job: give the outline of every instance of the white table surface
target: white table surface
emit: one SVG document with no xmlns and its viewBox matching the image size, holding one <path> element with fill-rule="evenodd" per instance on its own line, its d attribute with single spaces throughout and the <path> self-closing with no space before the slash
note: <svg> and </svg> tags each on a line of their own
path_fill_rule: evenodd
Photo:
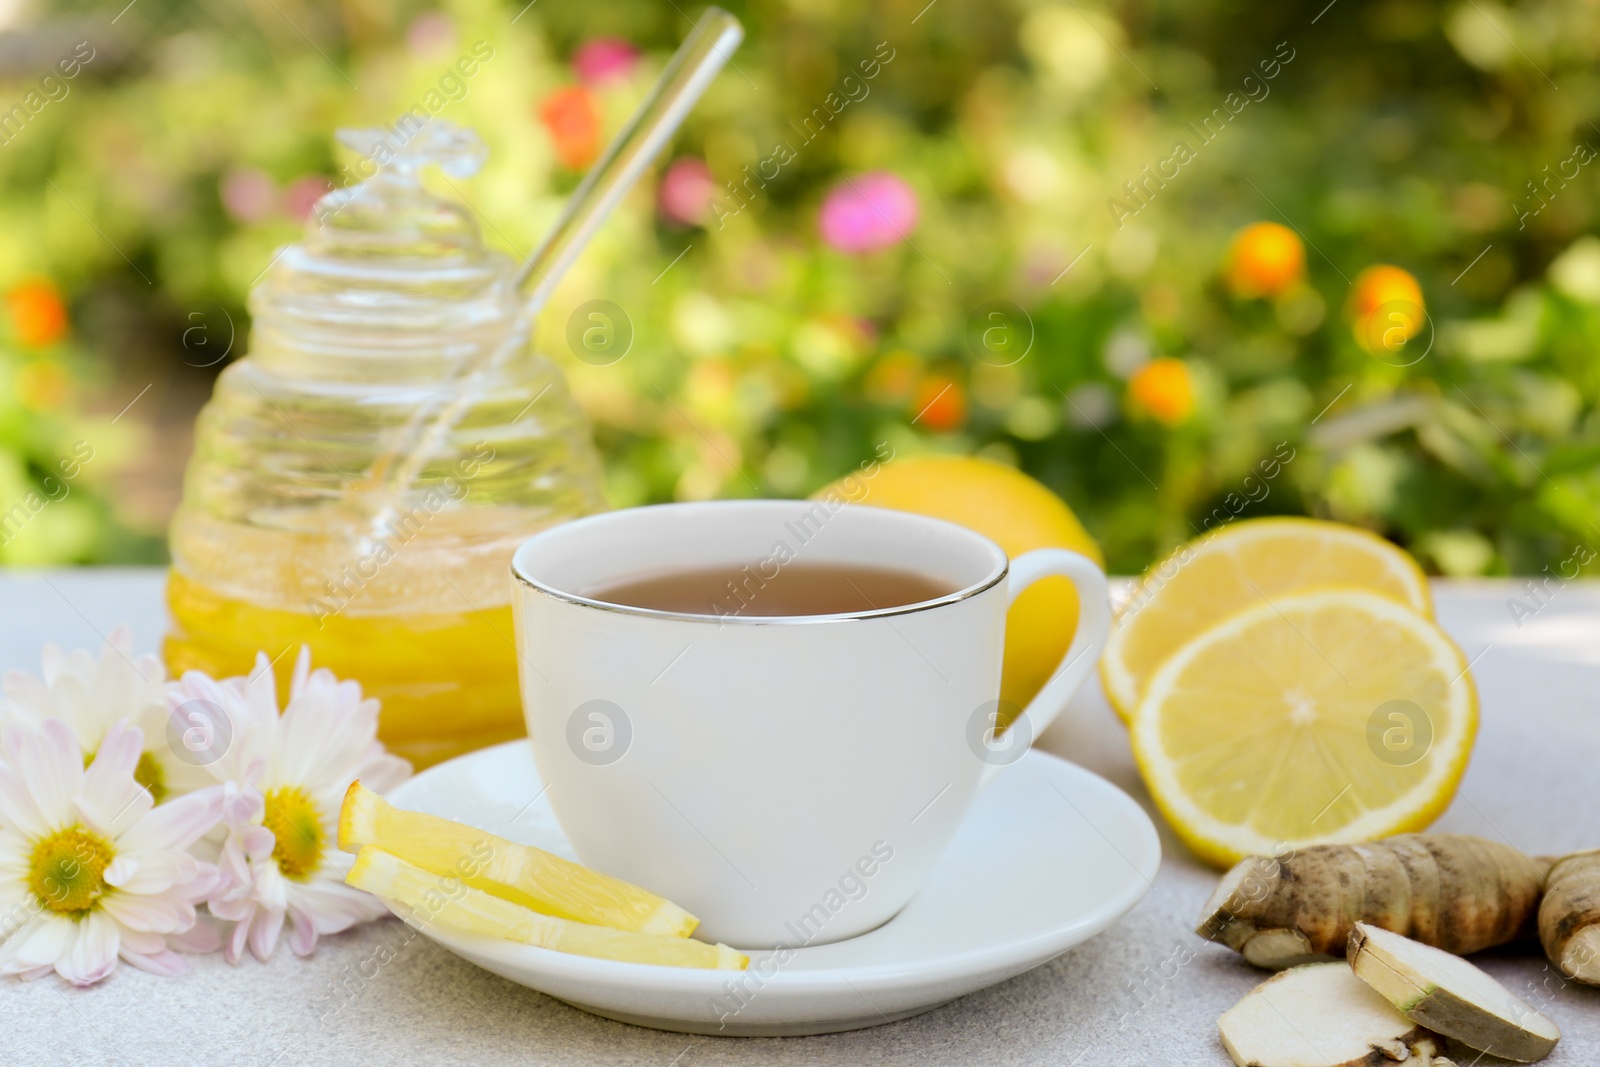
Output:
<svg viewBox="0 0 1600 1067">
<path fill-rule="evenodd" d="M 388 919 L 324 941 L 310 961 L 293 957 L 282 944 L 272 961 L 229 966 L 219 955 L 200 958 L 189 976 L 163 980 L 123 966 L 101 985 L 78 991 L 52 978 L 31 983 L 0 979 L 0 1061 L 7 1065 L 391 1065 L 632 1064 L 667 1067 L 719 1064 L 882 1064 L 1227 1065 L 1216 1035 L 1216 1017 L 1263 977 L 1232 953 L 1200 941 L 1190 929 L 1217 876 L 1197 865 L 1163 827 L 1165 862 L 1150 895 L 1106 934 L 1025 975 L 906 1021 L 846 1034 L 774 1039 L 691 1037 L 608 1022 L 479 970 Z M 1519 628 L 1506 603 L 1520 588 L 1508 582 L 1436 583 L 1439 617 L 1473 662 L 1484 714 L 1476 753 L 1457 799 L 1435 828 L 1501 838 L 1533 853 L 1557 853 L 1600 845 L 1600 584 L 1568 586 Z M 78 570 L 0 574 L 0 667 L 36 670 L 44 642 L 91 647 L 119 621 L 132 623 L 140 650 L 155 648 L 164 624 L 160 571 Z M 1562 982 L 1536 953 L 1480 956 L 1483 967 L 1559 1021 L 1566 1037 L 1547 1063 L 1557 1067 L 1600 1064 L 1600 990 Z M 1133 766 L 1127 738 L 1095 683 L 1038 743 L 1105 776 L 1151 807 Z"/>
</svg>

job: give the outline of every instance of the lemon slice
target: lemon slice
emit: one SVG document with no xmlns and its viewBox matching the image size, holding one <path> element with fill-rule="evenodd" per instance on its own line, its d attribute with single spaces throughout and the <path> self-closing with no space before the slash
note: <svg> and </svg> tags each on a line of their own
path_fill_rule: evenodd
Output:
<svg viewBox="0 0 1600 1067">
<path fill-rule="evenodd" d="M 748 966 L 748 957 L 727 946 L 682 938 L 642 934 L 542 915 L 520 905 L 463 884 L 458 878 L 433 874 L 382 849 L 369 846 L 361 849 L 345 880 L 348 884 L 376 895 L 413 924 L 425 929 L 434 925 L 459 932 L 489 936 L 573 954 L 621 961 L 693 968 L 742 970 Z"/>
<path fill-rule="evenodd" d="M 1298 518 L 1241 520 L 1182 545 L 1164 560 L 1148 569 L 1119 611 L 1101 660 L 1101 677 L 1109 700 L 1124 720 L 1130 720 L 1148 682 L 1163 661 L 1191 636 L 1211 623 L 1265 599 L 1308 588 L 1337 585 L 1367 588 L 1431 616 L 1431 602 L 1425 575 L 1406 552 L 1382 538 L 1361 529 L 1330 522 Z"/>
<path fill-rule="evenodd" d="M 1467 764 L 1478 723 L 1476 692 L 1460 650 L 1434 623 L 1402 604 L 1364 589 L 1336 588 L 1304 592 L 1257 605 L 1218 623 L 1181 647 L 1156 673 L 1133 719 L 1133 752 L 1152 796 L 1181 838 L 1203 859 L 1224 867 L 1248 855 L 1279 855 L 1309 844 L 1360 841 L 1426 827 L 1448 804 Z"/>
<path fill-rule="evenodd" d="M 374 845 L 435 875 L 456 878 L 479 890 L 551 916 L 646 934 L 685 938 L 698 926 L 698 919 L 676 904 L 632 884 L 599 873 L 535 847 L 517 844 L 473 827 L 431 815 L 398 809 L 356 780 L 347 790 L 338 821 L 338 847 L 351 853 Z"/>
</svg>

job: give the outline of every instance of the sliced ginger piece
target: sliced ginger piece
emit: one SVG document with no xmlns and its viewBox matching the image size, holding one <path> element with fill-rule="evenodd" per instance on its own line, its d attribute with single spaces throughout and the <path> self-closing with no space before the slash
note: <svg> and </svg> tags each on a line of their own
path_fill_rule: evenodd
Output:
<svg viewBox="0 0 1600 1067">
<path fill-rule="evenodd" d="M 615 879 L 532 846 L 518 844 L 464 824 L 428 814 L 398 809 L 356 780 L 348 789 L 339 816 L 338 847 L 353 853 L 374 845 L 434 875 L 457 879 L 478 890 L 556 918 L 644 934 L 686 939 L 700 921 L 676 904 L 628 882 Z"/>
<path fill-rule="evenodd" d="M 1218 1020 L 1223 1045 L 1239 1067 L 1376 1067 L 1415 1058 L 1426 1064 L 1438 1045 L 1430 1031 L 1405 1017 L 1340 961 L 1310 964 L 1283 971 L 1254 988 Z"/>
<path fill-rule="evenodd" d="M 1350 969 L 1409 1020 L 1492 1056 L 1526 1063 L 1542 1059 L 1553 1050 L 1561 1035 L 1555 1023 L 1473 964 L 1457 956 L 1365 923 L 1356 923 L 1347 952 Z"/>
<path fill-rule="evenodd" d="M 455 876 L 441 876 L 420 868 L 376 846 L 362 847 L 345 880 L 354 887 L 370 892 L 395 908 L 405 919 L 423 928 L 435 925 L 454 931 L 488 936 L 572 954 L 620 961 L 706 969 L 744 970 L 749 957 L 721 943 L 714 945 L 692 939 L 636 933 L 549 916 L 468 885 Z"/>
</svg>

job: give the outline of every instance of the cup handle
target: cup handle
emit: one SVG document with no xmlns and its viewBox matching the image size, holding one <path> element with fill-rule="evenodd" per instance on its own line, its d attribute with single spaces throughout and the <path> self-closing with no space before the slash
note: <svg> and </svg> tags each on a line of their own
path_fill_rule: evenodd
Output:
<svg viewBox="0 0 1600 1067">
<path fill-rule="evenodd" d="M 1041 578 L 1058 575 L 1070 578 L 1077 590 L 1079 611 L 1075 635 L 1057 670 L 1006 730 L 1010 743 L 1002 749 L 996 749 L 980 782 L 980 788 L 992 781 L 1003 768 L 1018 761 L 1035 739 L 1053 722 L 1095 668 L 1109 632 L 1111 621 L 1108 584 L 1104 572 L 1086 556 L 1063 549 L 1048 548 L 1029 551 L 1011 562 L 1008 605 Z"/>
</svg>

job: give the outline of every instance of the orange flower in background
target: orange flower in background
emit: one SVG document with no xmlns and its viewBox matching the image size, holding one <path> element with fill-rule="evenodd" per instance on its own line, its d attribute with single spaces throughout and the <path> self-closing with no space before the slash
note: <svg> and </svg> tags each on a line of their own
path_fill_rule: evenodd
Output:
<svg viewBox="0 0 1600 1067">
<path fill-rule="evenodd" d="M 1348 312 L 1356 340 L 1370 352 L 1396 352 L 1421 331 L 1426 321 L 1424 298 L 1419 284 L 1414 276 L 1402 268 L 1385 263 L 1365 268 L 1353 282 L 1348 308 Z"/>
<path fill-rule="evenodd" d="M 68 331 L 68 320 L 66 307 L 56 287 L 48 281 L 38 280 L 20 283 L 7 294 L 13 333 L 18 342 L 27 347 L 41 348 L 50 346 L 62 339 Z"/>
<path fill-rule="evenodd" d="M 895 350 L 878 359 L 866 375 L 863 384 L 863 391 L 870 400 L 881 405 L 896 405 L 907 400 L 915 389 L 922 366 L 922 359 L 907 350 Z"/>
<path fill-rule="evenodd" d="M 1304 247 L 1298 235 L 1288 227 L 1273 222 L 1257 222 L 1242 228 L 1235 236 L 1229 251 L 1226 272 L 1228 288 L 1237 296 L 1244 298 L 1273 297 L 1287 291 L 1303 279 L 1305 267 Z"/>
<path fill-rule="evenodd" d="M 66 400 L 70 392 L 70 379 L 64 367 L 56 361 L 46 358 L 31 361 L 19 369 L 14 380 L 15 394 L 22 405 L 31 410 L 43 412 L 60 407 Z"/>
<path fill-rule="evenodd" d="M 558 159 L 567 168 L 577 170 L 587 168 L 597 157 L 601 148 L 602 121 L 598 100 L 587 87 L 574 85 L 556 89 L 539 106 L 538 115 L 552 138 Z"/>
<path fill-rule="evenodd" d="M 1165 357 L 1146 363 L 1135 372 L 1129 380 L 1128 390 L 1131 403 L 1139 410 L 1168 426 L 1175 426 L 1187 420 L 1193 412 L 1195 400 L 1193 378 L 1187 365 L 1179 359 Z"/>
<path fill-rule="evenodd" d="M 937 432 L 948 432 L 959 428 L 965 423 L 968 407 L 965 390 L 957 380 L 939 374 L 925 376 L 917 387 L 910 406 L 913 424 Z"/>
</svg>

